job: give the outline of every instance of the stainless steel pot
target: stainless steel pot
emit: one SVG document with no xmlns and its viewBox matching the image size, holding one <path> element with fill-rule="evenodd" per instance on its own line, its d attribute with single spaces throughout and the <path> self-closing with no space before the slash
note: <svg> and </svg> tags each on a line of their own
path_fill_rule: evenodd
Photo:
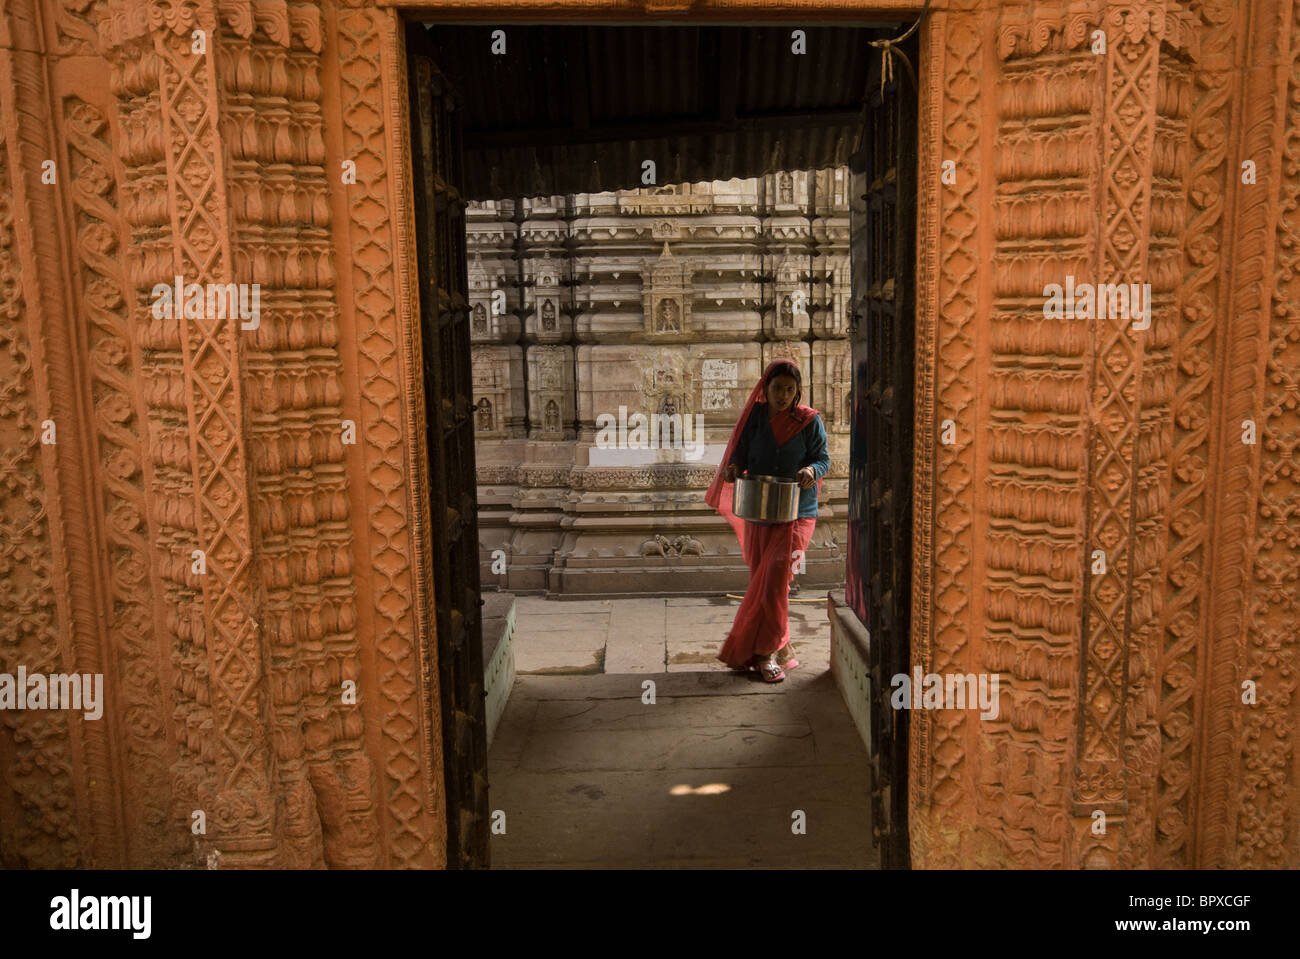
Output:
<svg viewBox="0 0 1300 959">
<path fill-rule="evenodd" d="M 780 477 L 760 475 L 747 475 L 736 479 L 734 483 L 732 512 L 739 518 L 751 521 L 773 523 L 793 521 L 798 516 L 800 489 L 797 482 Z"/>
</svg>

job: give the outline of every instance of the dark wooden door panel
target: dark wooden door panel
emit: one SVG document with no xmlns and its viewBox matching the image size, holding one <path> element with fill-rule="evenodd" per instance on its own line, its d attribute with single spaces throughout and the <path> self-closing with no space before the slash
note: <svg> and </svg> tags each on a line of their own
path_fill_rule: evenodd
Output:
<svg viewBox="0 0 1300 959">
<path fill-rule="evenodd" d="M 870 648 L 873 841 L 880 846 L 882 866 L 902 869 L 909 865 L 907 826 L 908 711 L 890 708 L 891 676 L 910 671 L 911 496 L 914 363 L 914 299 L 916 204 L 917 95 L 911 72 L 897 63 L 893 79 L 880 89 L 880 58 L 873 52 L 861 148 L 851 161 L 853 425 L 851 447 L 848 572 L 846 598 L 870 633 Z M 915 38 L 902 47 L 913 64 L 917 63 Z"/>
<path fill-rule="evenodd" d="M 449 868 L 484 868 L 489 864 L 486 762 L 486 722 L 483 677 L 478 544 L 465 219 L 466 204 L 459 191 L 461 146 L 457 94 L 433 61 L 427 29 L 421 24 L 407 25 L 408 73 L 413 143 L 413 186 L 415 203 L 430 503 L 434 557 L 434 582 L 448 838 Z"/>
</svg>

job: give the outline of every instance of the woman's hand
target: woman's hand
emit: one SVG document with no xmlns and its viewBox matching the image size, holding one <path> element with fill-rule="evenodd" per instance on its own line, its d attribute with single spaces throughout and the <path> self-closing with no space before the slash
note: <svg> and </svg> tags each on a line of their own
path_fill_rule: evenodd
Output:
<svg viewBox="0 0 1300 959">
<path fill-rule="evenodd" d="M 801 488 L 807 488 L 813 486 L 816 481 L 814 472 L 812 467 L 803 467 L 796 473 L 796 478 Z"/>
<path fill-rule="evenodd" d="M 722 474 L 724 482 L 734 482 L 738 474 L 738 469 L 735 464 L 729 463 L 724 468 Z"/>
</svg>

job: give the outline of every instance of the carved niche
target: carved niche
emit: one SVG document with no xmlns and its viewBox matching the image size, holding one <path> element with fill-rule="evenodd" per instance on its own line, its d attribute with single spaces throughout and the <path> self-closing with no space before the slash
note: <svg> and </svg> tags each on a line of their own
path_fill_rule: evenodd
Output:
<svg viewBox="0 0 1300 959">
<path fill-rule="evenodd" d="M 511 383 L 510 356 L 510 347 L 472 346 L 471 351 L 471 365 L 473 389 L 475 398 L 475 431 L 490 436 L 506 436 L 507 418 L 511 415 L 509 400 Z"/>
<path fill-rule="evenodd" d="M 801 273 L 798 261 L 787 249 L 776 270 L 775 305 L 771 333 L 778 338 L 798 338 L 807 330 L 809 320 L 807 306 L 808 292 L 806 287 L 801 281 Z"/>
<path fill-rule="evenodd" d="M 676 239 L 680 238 L 680 225 L 671 220 L 664 219 L 655 222 L 652 229 L 652 235 L 657 240 L 663 240 Z"/>
<path fill-rule="evenodd" d="M 548 250 L 533 266 L 533 292 L 531 324 L 533 336 L 540 342 L 557 342 L 562 340 L 565 334 L 559 319 L 562 301 L 559 271 Z"/>
<path fill-rule="evenodd" d="M 804 372 L 804 382 L 805 390 L 808 386 L 808 362 L 801 347 L 805 345 L 803 343 L 787 341 L 772 343 L 764 360 L 764 366 L 771 362 L 778 360 L 785 360 L 793 363 Z"/>
<path fill-rule="evenodd" d="M 662 254 L 643 276 L 643 303 L 646 336 L 653 338 L 685 338 L 691 332 L 691 286 L 689 265 L 673 255 L 666 240 Z"/>
<path fill-rule="evenodd" d="M 831 361 L 831 372 L 827 407 L 823 415 L 823 421 L 829 430 L 835 432 L 848 432 L 852 421 L 851 371 L 852 365 L 850 344 L 846 341 L 841 341 Z"/>
<path fill-rule="evenodd" d="M 499 329 L 499 318 L 493 314 L 493 305 L 492 301 L 493 285 L 480 253 L 476 253 L 468 271 L 469 298 L 471 311 L 471 339 L 475 342 L 485 341 L 494 338 Z"/>
<path fill-rule="evenodd" d="M 529 366 L 529 403 L 530 439 L 565 440 L 564 420 L 572 418 L 572 354 L 568 348 L 561 346 L 543 346 L 530 349 L 527 355 Z"/>
<path fill-rule="evenodd" d="M 783 171 L 778 174 L 778 204 L 783 205 L 794 204 L 794 187 L 792 175 L 787 171 Z"/>
<path fill-rule="evenodd" d="M 682 349 L 661 349 L 639 361 L 642 378 L 640 391 L 643 399 L 643 409 L 664 414 L 678 413 L 684 415 L 695 411 L 691 396 L 693 379 L 688 371 L 687 358 Z"/>
<path fill-rule="evenodd" d="M 774 199 L 772 205 L 776 211 L 783 213 L 800 209 L 799 197 L 807 195 L 806 173 L 795 171 L 781 171 L 773 176 L 768 182 L 772 184 L 772 192 L 768 195 Z"/>
</svg>

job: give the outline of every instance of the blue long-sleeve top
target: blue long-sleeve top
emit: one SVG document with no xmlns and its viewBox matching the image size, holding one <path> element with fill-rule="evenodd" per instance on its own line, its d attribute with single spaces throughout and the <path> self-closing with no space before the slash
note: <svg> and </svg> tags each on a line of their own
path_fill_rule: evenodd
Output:
<svg viewBox="0 0 1300 959">
<path fill-rule="evenodd" d="M 827 433 L 818 414 L 783 446 L 777 446 L 765 404 L 755 404 L 738 439 L 730 461 L 742 472 L 747 470 L 750 474 L 776 476 L 794 480 L 799 469 L 808 466 L 812 467 L 815 479 L 819 480 L 828 472 L 830 464 Z M 817 484 L 800 490 L 798 518 L 817 517 Z"/>
</svg>

